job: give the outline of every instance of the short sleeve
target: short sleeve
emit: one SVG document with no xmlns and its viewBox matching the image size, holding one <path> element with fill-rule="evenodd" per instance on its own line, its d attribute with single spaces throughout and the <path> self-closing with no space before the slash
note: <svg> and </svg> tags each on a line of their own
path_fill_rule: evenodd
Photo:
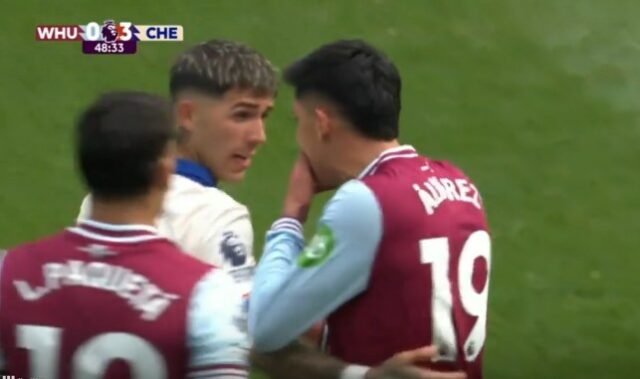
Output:
<svg viewBox="0 0 640 379">
<path fill-rule="evenodd" d="M 188 339 L 188 348 L 190 353 L 189 366 L 189 377 L 248 377 L 248 354 L 250 347 L 246 324 L 246 301 L 242 293 L 229 275 L 222 270 L 214 269 L 201 280 L 194 290 L 191 301 L 189 312 Z"/>
</svg>

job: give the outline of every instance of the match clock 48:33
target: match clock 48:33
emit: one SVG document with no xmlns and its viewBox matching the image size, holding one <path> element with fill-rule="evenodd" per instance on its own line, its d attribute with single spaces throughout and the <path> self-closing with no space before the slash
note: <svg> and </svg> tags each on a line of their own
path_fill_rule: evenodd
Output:
<svg viewBox="0 0 640 379">
<path fill-rule="evenodd" d="M 88 54 L 132 54 L 136 52 L 136 41 L 127 41 L 110 43 L 101 41 L 83 41 L 83 53 Z"/>
</svg>

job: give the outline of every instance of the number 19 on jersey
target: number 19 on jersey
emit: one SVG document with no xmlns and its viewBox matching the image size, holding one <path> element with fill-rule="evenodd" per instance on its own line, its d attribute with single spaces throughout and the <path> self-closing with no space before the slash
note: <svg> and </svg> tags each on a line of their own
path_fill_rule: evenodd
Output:
<svg viewBox="0 0 640 379">
<path fill-rule="evenodd" d="M 489 235 L 486 231 L 480 230 L 471 234 L 465 242 L 460 253 L 457 270 L 457 278 L 453 278 L 450 274 L 451 256 L 449 241 L 446 237 L 426 239 L 420 241 L 421 263 L 430 265 L 432 270 L 432 297 L 431 301 L 432 315 L 432 329 L 433 343 L 441 349 L 441 356 L 439 360 L 448 361 L 454 361 L 458 359 L 457 334 L 454 322 L 453 306 L 454 308 L 452 281 L 456 280 L 459 298 L 465 313 L 476 318 L 470 332 L 463 345 L 465 361 L 473 362 L 482 350 L 485 343 L 489 281 L 489 276 L 491 253 L 491 243 Z M 487 278 L 481 291 L 477 291 L 473 284 L 475 261 L 479 258 L 485 259 L 487 264 Z"/>
</svg>

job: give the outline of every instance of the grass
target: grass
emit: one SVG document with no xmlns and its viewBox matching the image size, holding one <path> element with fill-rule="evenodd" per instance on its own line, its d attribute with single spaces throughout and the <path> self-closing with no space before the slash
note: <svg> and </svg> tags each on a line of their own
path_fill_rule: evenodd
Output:
<svg viewBox="0 0 640 379">
<path fill-rule="evenodd" d="M 26 0 L 5 4 L 0 19 L 5 31 L 0 36 L 0 68 L 3 74 L 0 108 L 0 215 L 0 246 L 7 246 L 55 231 L 73 221 L 83 193 L 72 164 L 71 131 L 76 112 L 101 90 L 131 88 L 167 93 L 167 72 L 174 56 L 190 44 L 217 36 L 248 42 L 281 67 L 323 42 L 342 37 L 362 37 L 382 48 L 397 63 L 404 77 L 402 139 L 427 155 L 453 160 L 478 182 L 488 208 L 494 243 L 486 372 L 489 379 L 580 378 L 629 378 L 640 370 L 636 349 L 640 342 L 640 288 L 636 269 L 640 264 L 640 174 L 640 69 L 640 3 L 633 1 L 520 1 L 368 0 L 303 2 L 291 0 L 150 1 L 94 3 L 79 1 L 51 2 Z M 269 143 L 260 153 L 245 183 L 227 189 L 251 209 L 258 241 L 279 210 L 289 168 L 295 155 L 294 124 L 290 116 L 291 91 L 282 87 L 268 130 Z M 78 43 L 35 42 L 34 29 L 37 24 L 101 22 L 105 17 L 145 24 L 183 24 L 185 43 L 143 43 L 135 56 L 83 56 Z"/>
</svg>

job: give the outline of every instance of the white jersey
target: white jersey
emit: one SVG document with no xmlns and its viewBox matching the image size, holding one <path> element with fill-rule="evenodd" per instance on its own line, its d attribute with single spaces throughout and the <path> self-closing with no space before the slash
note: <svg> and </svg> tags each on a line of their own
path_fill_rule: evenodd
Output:
<svg viewBox="0 0 640 379">
<path fill-rule="evenodd" d="M 182 250 L 205 262 L 221 267 L 230 274 L 249 291 L 255 263 L 252 253 L 253 243 L 253 231 L 248 209 L 218 188 L 203 185 L 194 180 L 175 174 L 172 178 L 169 190 L 165 198 L 163 212 L 157 220 L 157 227 L 160 234 L 177 243 Z M 83 201 L 78 220 L 90 219 L 91 199 L 88 195 Z"/>
</svg>

